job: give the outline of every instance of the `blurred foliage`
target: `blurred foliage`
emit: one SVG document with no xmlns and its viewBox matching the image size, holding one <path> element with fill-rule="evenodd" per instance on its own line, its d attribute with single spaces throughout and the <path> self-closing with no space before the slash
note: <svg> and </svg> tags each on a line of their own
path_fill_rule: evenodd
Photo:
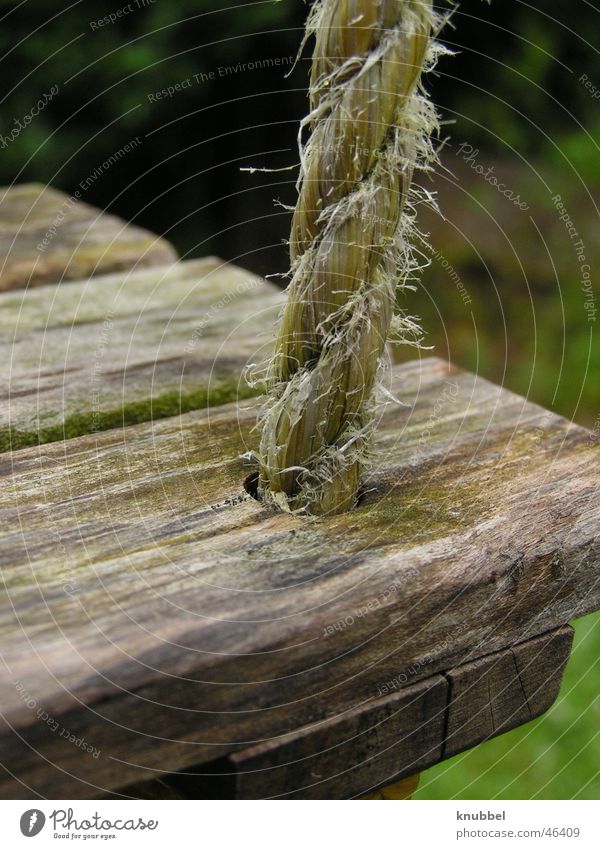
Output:
<svg viewBox="0 0 600 849">
<path fill-rule="evenodd" d="M 148 96 L 200 73 L 218 72 L 218 67 L 296 54 L 306 7 L 301 3 L 275 3 L 270 0 L 220 8 L 213 0 L 180 0 L 176 5 L 157 0 L 152 5 L 136 7 L 113 23 L 91 29 L 103 17 L 128 6 L 118 0 L 76 3 L 61 10 L 43 0 L 27 0 L 19 5 L 0 1 L 0 77 L 1 81 L 0 128 L 5 135 L 14 118 L 23 117 L 52 85 L 59 85 L 59 94 L 0 156 L 0 183 L 42 181 L 71 192 L 104 160 L 136 135 L 144 142 L 133 155 L 114 166 L 86 194 L 86 200 L 167 234 L 183 253 L 198 255 L 231 247 L 231 240 L 219 235 L 223 229 L 253 216 L 261 205 L 267 216 L 273 216 L 271 179 L 250 198 L 235 202 L 230 196 L 241 189 L 255 188 L 256 181 L 240 178 L 240 164 L 264 164 L 262 152 L 295 144 L 296 124 L 305 104 L 305 74 L 294 97 L 285 75 L 289 67 L 257 69 L 195 84 L 171 97 L 152 103 Z M 240 248 L 256 242 L 256 227 L 240 228 Z"/>
<path fill-rule="evenodd" d="M 147 95 L 201 72 L 217 71 L 218 66 L 296 54 L 307 9 L 303 0 L 264 0 L 227 6 L 215 0 L 180 0 L 175 5 L 164 0 L 101 0 L 76 2 L 63 8 L 43 0 L 0 0 L 0 80 L 0 126 L 4 128 L 26 113 L 53 84 L 60 86 L 59 94 L 15 142 L 0 152 L 0 182 L 38 180 L 71 191 L 108 156 L 137 134 L 145 141 L 135 154 L 110 170 L 88 193 L 86 199 L 168 234 L 182 252 L 197 255 L 213 251 L 230 256 L 247 256 L 246 264 L 260 271 L 281 269 L 286 263 L 281 243 L 287 236 L 289 218 L 271 204 L 274 196 L 293 203 L 293 179 L 289 173 L 256 176 L 240 175 L 239 166 L 247 163 L 273 167 L 296 163 L 296 123 L 305 110 L 308 52 L 288 79 L 283 68 L 247 71 L 195 85 L 171 98 L 152 103 Z M 428 83 L 446 118 L 457 122 L 447 131 L 502 154 L 515 150 L 519 156 L 542 155 L 560 157 L 555 144 L 589 177 L 597 173 L 598 102 L 577 80 L 595 55 L 588 40 L 597 26 L 598 11 L 583 0 L 562 0 L 553 0 L 551 11 L 512 0 L 487 4 L 477 0 L 464 0 L 455 16 L 455 28 L 445 31 L 446 42 L 457 54 L 441 61 L 439 74 Z M 111 24 L 91 26 L 101 18 L 129 7 L 130 11 Z M 570 115 L 590 128 L 587 140 Z"/>
<path fill-rule="evenodd" d="M 598 9 L 586 0 L 554 0 L 550 3 L 493 2 L 488 10 L 479 0 L 467 0 L 460 4 L 455 20 L 456 31 L 453 38 L 446 39 L 448 46 L 460 52 L 460 56 L 445 62 L 444 69 L 450 76 L 441 85 L 438 99 L 444 108 L 455 109 L 470 122 L 469 137 L 475 142 L 504 153 L 509 146 L 523 156 L 538 155 L 541 148 L 551 148 L 554 141 L 561 137 L 575 116 L 584 123 L 599 113 L 586 88 L 578 82 L 580 75 L 590 71 L 596 52 L 592 35 L 598 28 Z"/>
<path fill-rule="evenodd" d="M 464 164 L 463 160 L 448 153 L 443 161 L 453 176 L 438 176 L 434 182 L 443 216 L 423 211 L 419 216 L 432 244 L 431 263 L 422 274 L 415 293 L 402 296 L 401 308 L 418 315 L 426 332 L 424 344 L 433 347 L 433 352 L 499 383 L 568 418 L 594 428 L 600 438 L 600 342 L 596 328 L 600 319 L 600 302 L 595 292 L 595 321 L 585 305 L 588 298 L 582 288 L 582 269 L 573 242 L 551 199 L 560 194 L 584 244 L 586 260 L 593 277 L 600 264 L 600 239 L 595 202 L 598 185 L 574 178 L 572 169 L 558 169 L 550 159 L 526 164 L 495 158 L 482 151 L 478 159 L 485 168 L 494 161 L 496 174 L 529 204 L 526 212 L 518 208 Z M 403 348 L 397 356 L 398 360 L 413 357 L 414 352 Z M 466 304 L 459 289 L 459 282 L 469 300 Z"/>
</svg>

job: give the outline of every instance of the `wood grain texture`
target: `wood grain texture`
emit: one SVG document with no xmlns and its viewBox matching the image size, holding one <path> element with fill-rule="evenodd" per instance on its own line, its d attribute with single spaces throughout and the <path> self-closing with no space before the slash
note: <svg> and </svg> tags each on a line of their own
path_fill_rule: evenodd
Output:
<svg viewBox="0 0 600 849">
<path fill-rule="evenodd" d="M 28 288 L 51 282 L 78 280 L 100 274 L 173 262 L 176 258 L 176 251 L 169 243 L 144 229 L 127 223 L 115 216 L 101 211 L 60 191 L 38 184 L 22 184 L 11 187 L 0 187 L 0 291 Z"/>
<path fill-rule="evenodd" d="M 556 632 L 542 635 L 510 649 L 462 666 L 447 673 L 451 706 L 448 719 L 444 750 L 444 759 L 520 725 L 542 714 L 556 699 L 565 666 L 569 656 L 573 637 L 573 629 L 566 627 Z"/>
<path fill-rule="evenodd" d="M 0 294 L 0 369 L 4 377 L 0 397 L 0 449 L 44 442 L 162 416 L 248 396 L 250 391 L 241 375 L 249 359 L 266 356 L 266 348 L 272 345 L 273 325 L 284 297 L 280 291 L 260 278 L 212 257 L 153 269 L 118 274 L 30 291 Z"/>
<path fill-rule="evenodd" d="M 20 451 L 0 458 L 0 562 L 5 585 L 0 622 L 2 651 L 0 760 L 9 771 L 0 785 L 3 796 L 31 793 L 84 796 L 224 756 L 360 707 L 439 673 L 546 632 L 600 606 L 599 552 L 598 446 L 592 434 L 494 385 L 433 358 L 394 368 L 390 388 L 404 405 L 389 404 L 378 428 L 377 451 L 361 505 L 346 515 L 313 521 L 268 511 L 243 490 L 241 482 L 250 470 L 240 454 L 254 444 L 255 400 Z M 36 705 L 68 732 L 100 752 L 96 758 L 40 720 Z"/>
<path fill-rule="evenodd" d="M 235 772 L 235 798 L 247 799 L 276 798 L 330 799 L 353 798 L 367 794 L 379 786 L 391 784 L 399 777 L 413 774 L 439 761 L 442 757 L 447 707 L 447 683 L 442 676 L 436 675 L 414 686 L 404 688 L 391 696 L 380 698 L 358 710 L 297 732 L 286 739 L 273 741 L 230 756 L 229 760 Z"/>
<path fill-rule="evenodd" d="M 431 678 L 376 701 L 361 711 L 330 721 L 315 729 L 305 729 L 286 740 L 264 745 L 229 757 L 236 771 L 236 798 L 355 798 L 414 774 L 461 751 L 525 723 L 547 710 L 556 699 L 572 643 L 573 629 L 566 627 L 506 650 L 495 653 Z"/>
<path fill-rule="evenodd" d="M 402 798 L 414 792 L 418 772 L 477 744 L 532 720 L 550 707 L 557 696 L 573 637 L 573 628 L 564 627 L 541 636 L 419 682 L 344 714 L 232 755 L 215 763 L 200 765 L 196 773 L 192 768 L 145 784 L 123 788 L 122 795 L 136 798 L 329 799 L 368 798 Z"/>
</svg>

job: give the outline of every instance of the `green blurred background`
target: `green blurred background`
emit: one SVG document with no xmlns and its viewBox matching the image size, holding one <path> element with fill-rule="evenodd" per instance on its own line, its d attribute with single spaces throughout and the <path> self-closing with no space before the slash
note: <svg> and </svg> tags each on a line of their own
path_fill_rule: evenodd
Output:
<svg viewBox="0 0 600 849">
<path fill-rule="evenodd" d="M 41 180 L 71 193 L 108 157 L 138 135 L 143 142 L 92 184 L 83 199 L 165 235 L 186 258 L 214 253 L 264 274 L 285 274 L 289 213 L 273 201 L 294 204 L 296 170 L 241 172 L 243 166 L 279 169 L 297 165 L 296 128 L 305 111 L 309 52 L 305 51 L 292 71 L 264 60 L 295 57 L 308 7 L 300 0 L 220 4 L 217 0 L 132 0 L 80 0 L 64 7 L 46 0 L 0 1 L 0 132 L 4 138 L 45 92 L 58 85 L 57 95 L 15 140 L 0 148 L 0 184 Z M 413 292 L 402 296 L 401 308 L 420 317 L 434 351 L 600 433 L 600 348 L 596 333 L 595 301 L 582 290 L 582 262 L 551 197 L 559 195 L 582 239 L 593 282 L 600 252 L 598 205 L 600 178 L 600 70 L 596 34 L 600 29 L 600 12 L 587 0 L 481 2 L 464 0 L 444 38 L 456 56 L 444 58 L 427 84 L 444 118 L 442 168 L 422 184 L 437 195 L 441 216 L 418 210 L 422 226 L 430 235 L 432 261 Z M 597 734 L 600 716 L 597 692 L 600 619 L 590 616 L 578 624 L 575 649 L 558 703 L 545 717 L 429 771 L 422 780 L 418 798 L 599 798 Z M 520 207 L 484 179 L 489 168 L 521 203 Z M 188 79 L 192 83 L 170 97 L 156 98 L 156 92 Z M 99 24 L 101 17 L 126 9 L 114 23 Z"/>
</svg>

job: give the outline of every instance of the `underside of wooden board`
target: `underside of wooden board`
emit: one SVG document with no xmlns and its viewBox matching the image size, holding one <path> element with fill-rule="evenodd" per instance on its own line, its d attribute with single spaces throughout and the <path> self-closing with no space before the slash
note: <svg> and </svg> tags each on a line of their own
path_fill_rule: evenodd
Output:
<svg viewBox="0 0 600 849">
<path fill-rule="evenodd" d="M 272 343 L 273 326 L 283 301 L 282 292 L 258 277 L 213 257 L 166 266 L 61 285 L 46 286 L 32 291 L 0 294 L 0 370 L 4 377 L 0 391 L 0 451 L 42 443 L 229 402 L 254 394 L 241 375 L 249 360 L 264 358 Z"/>
<path fill-rule="evenodd" d="M 35 287 L 45 283 L 81 279 L 100 274 L 173 262 L 177 256 L 175 250 L 169 243 L 146 230 L 95 208 L 78 198 L 40 184 L 23 184 L 0 188 L 0 291 Z"/>
<path fill-rule="evenodd" d="M 334 798 L 355 798 L 425 769 L 453 755 L 525 723 L 546 711 L 556 699 L 572 642 L 572 629 L 567 627 L 481 659 L 375 700 L 360 711 L 327 721 L 317 728 L 308 728 L 282 739 L 235 754 L 228 759 L 232 767 L 235 798 Z M 185 782 L 180 778 L 177 785 L 183 789 Z"/>
<path fill-rule="evenodd" d="M 356 711 L 352 711 L 214 762 L 134 786 L 127 787 L 114 797 L 152 798 L 315 799 L 358 798 L 423 770 L 451 756 L 523 724 L 545 712 L 556 699 L 572 643 L 573 629 L 565 627 L 451 670 L 376 699 Z"/>
<path fill-rule="evenodd" d="M 350 513 L 318 521 L 265 510 L 241 485 L 252 469 L 240 455 L 255 444 L 256 400 L 3 455 L 0 459 L 0 563 L 5 584 L 0 623 L 3 733 L 0 739 L 0 761 L 10 769 L 0 787 L 3 796 L 50 791 L 66 798 L 84 796 L 219 758 L 361 707 L 419 681 L 544 633 L 600 606 L 600 519 L 598 446 L 592 434 L 496 386 L 434 358 L 393 368 L 389 388 L 402 404 L 389 403 L 380 422 L 373 465 L 360 505 Z M 92 754 L 62 738 L 59 728 L 93 749 Z"/>
</svg>

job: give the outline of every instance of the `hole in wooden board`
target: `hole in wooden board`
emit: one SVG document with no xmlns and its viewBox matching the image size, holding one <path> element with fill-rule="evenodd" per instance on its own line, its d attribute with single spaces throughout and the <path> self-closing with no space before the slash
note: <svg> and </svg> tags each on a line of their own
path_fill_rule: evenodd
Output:
<svg viewBox="0 0 600 849">
<path fill-rule="evenodd" d="M 247 476 L 243 483 L 244 489 L 250 496 L 259 502 L 263 500 L 259 497 L 258 488 L 259 472 L 254 472 Z"/>
</svg>

